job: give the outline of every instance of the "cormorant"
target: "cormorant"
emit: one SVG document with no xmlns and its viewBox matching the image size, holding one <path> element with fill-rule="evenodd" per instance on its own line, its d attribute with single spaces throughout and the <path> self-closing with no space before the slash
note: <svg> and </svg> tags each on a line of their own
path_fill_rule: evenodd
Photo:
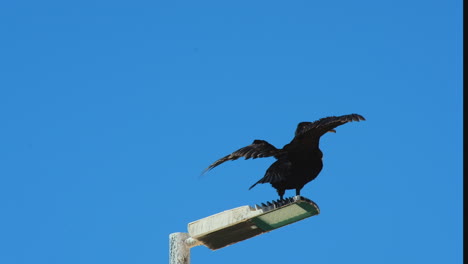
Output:
<svg viewBox="0 0 468 264">
<path fill-rule="evenodd" d="M 252 144 L 242 148 L 216 161 L 205 169 L 203 173 L 229 160 L 235 160 L 242 157 L 246 159 L 251 159 L 266 157 L 274 157 L 277 159 L 267 170 L 264 177 L 250 187 L 249 190 L 259 183 L 270 183 L 276 190 L 282 200 L 286 189 L 296 189 L 296 195 L 300 195 L 300 191 L 304 185 L 316 178 L 322 169 L 323 165 L 322 160 L 323 153 L 319 148 L 319 141 L 321 136 L 328 132 L 336 132 L 334 128 L 349 122 L 366 120 L 363 116 L 356 114 L 351 114 L 347 115 L 325 117 L 313 122 L 302 122 L 298 124 L 294 137 L 290 143 L 285 145 L 282 149 L 278 149 L 264 140 L 254 140 Z"/>
</svg>

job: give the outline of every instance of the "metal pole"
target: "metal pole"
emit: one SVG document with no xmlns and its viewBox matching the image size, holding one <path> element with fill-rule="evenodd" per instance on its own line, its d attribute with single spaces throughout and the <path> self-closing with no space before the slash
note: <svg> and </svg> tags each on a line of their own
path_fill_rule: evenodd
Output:
<svg viewBox="0 0 468 264">
<path fill-rule="evenodd" d="M 169 264 L 190 264 L 190 248 L 201 244 L 200 242 L 190 237 L 187 233 L 178 232 L 170 234 L 169 239 Z"/>
<path fill-rule="evenodd" d="M 189 246 L 184 241 L 190 237 L 187 233 L 177 232 L 178 233 L 174 233 L 170 234 L 169 239 L 169 248 L 170 246 L 169 253 L 170 257 L 169 264 L 190 264 L 190 250 Z"/>
</svg>

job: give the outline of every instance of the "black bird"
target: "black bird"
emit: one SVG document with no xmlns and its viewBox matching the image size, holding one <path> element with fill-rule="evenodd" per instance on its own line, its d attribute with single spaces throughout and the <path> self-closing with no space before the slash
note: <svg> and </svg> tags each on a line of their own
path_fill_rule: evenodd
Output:
<svg viewBox="0 0 468 264">
<path fill-rule="evenodd" d="M 266 141 L 262 140 L 256 140 L 250 145 L 242 148 L 216 161 L 203 171 L 203 173 L 229 160 L 235 160 L 241 157 L 248 159 L 252 158 L 273 157 L 277 159 L 267 170 L 264 177 L 250 187 L 249 190 L 259 183 L 270 183 L 276 190 L 282 200 L 286 189 L 296 189 L 296 195 L 300 195 L 300 191 L 304 185 L 316 178 L 322 169 L 323 165 L 322 160 L 323 155 L 319 147 L 319 141 L 321 136 L 328 132 L 336 132 L 334 128 L 349 122 L 366 120 L 363 116 L 356 114 L 349 115 L 335 116 L 326 117 L 313 122 L 303 122 L 299 123 L 295 132 L 295 136 L 291 142 L 285 145 L 282 149 L 278 149 Z"/>
</svg>

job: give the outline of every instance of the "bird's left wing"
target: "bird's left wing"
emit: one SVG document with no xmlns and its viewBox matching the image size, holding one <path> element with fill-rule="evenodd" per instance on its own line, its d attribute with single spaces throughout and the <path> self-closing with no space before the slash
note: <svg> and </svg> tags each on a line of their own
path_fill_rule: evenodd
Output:
<svg viewBox="0 0 468 264">
<path fill-rule="evenodd" d="M 254 142 L 250 145 L 242 148 L 216 161 L 204 170 L 202 174 L 227 161 L 231 160 L 235 160 L 242 157 L 246 159 L 251 159 L 266 157 L 278 156 L 282 154 L 284 150 L 278 149 L 266 141 L 262 140 L 254 140 Z"/>
</svg>

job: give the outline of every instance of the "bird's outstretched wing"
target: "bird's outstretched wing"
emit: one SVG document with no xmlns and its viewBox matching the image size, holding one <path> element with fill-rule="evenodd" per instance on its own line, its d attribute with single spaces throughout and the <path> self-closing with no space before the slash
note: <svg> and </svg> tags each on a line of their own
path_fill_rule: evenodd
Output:
<svg viewBox="0 0 468 264">
<path fill-rule="evenodd" d="M 247 159 L 253 158 L 251 159 L 266 157 L 277 156 L 281 155 L 283 151 L 280 149 L 278 149 L 266 141 L 262 140 L 254 140 L 254 142 L 250 145 L 242 148 L 216 161 L 204 170 L 202 174 L 225 162 L 225 161 L 234 160 L 243 157 Z"/>
<path fill-rule="evenodd" d="M 348 114 L 350 115 L 335 116 L 325 117 L 313 122 L 303 122 L 299 123 L 295 133 L 295 138 L 299 137 L 303 135 L 311 135 L 319 137 L 328 132 L 335 132 L 334 128 L 349 122 L 355 121 L 359 122 L 360 121 L 364 121 L 365 119 L 364 117 L 358 114 Z"/>
</svg>

